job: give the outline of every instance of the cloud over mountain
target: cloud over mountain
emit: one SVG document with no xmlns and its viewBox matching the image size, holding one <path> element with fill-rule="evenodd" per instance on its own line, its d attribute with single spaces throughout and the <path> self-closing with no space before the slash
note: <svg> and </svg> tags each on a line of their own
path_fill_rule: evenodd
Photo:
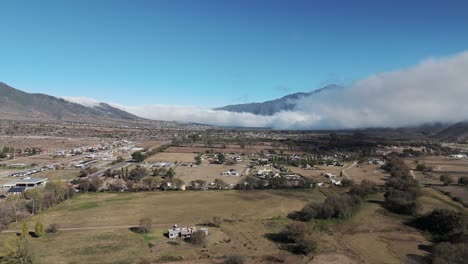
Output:
<svg viewBox="0 0 468 264">
<path fill-rule="evenodd" d="M 434 122 L 455 122 L 468 119 L 468 67 L 468 51 L 449 57 L 428 59 L 412 67 L 373 75 L 369 77 L 355 82 L 351 86 L 325 93 L 317 93 L 312 96 L 304 97 L 294 100 L 295 106 L 292 110 L 279 112 L 269 116 L 215 110 L 199 107 L 156 105 L 129 107 L 131 106 L 119 106 L 123 109 L 137 115 L 147 118 L 163 120 L 172 120 L 227 126 L 270 127 L 280 129 L 328 129 L 372 127 L 391 127 L 408 126 Z"/>
</svg>

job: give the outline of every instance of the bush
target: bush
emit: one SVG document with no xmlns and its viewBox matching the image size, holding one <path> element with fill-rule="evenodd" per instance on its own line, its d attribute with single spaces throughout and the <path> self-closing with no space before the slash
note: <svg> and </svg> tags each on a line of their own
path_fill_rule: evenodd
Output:
<svg viewBox="0 0 468 264">
<path fill-rule="evenodd" d="M 146 217 L 141 219 L 140 218 L 138 228 L 139 232 L 143 233 L 147 233 L 151 231 L 152 225 L 152 220 L 150 218 Z"/>
<path fill-rule="evenodd" d="M 468 185 L 468 176 L 463 176 L 458 179 L 458 184 L 466 186 Z"/>
<path fill-rule="evenodd" d="M 362 198 L 364 198 L 368 196 L 370 194 L 378 192 L 378 188 L 376 184 L 373 182 L 365 180 L 363 180 L 360 185 L 357 185 L 352 188 L 349 192 L 349 194 L 354 195 L 356 195 Z"/>
<path fill-rule="evenodd" d="M 37 237 L 41 237 L 44 233 L 44 228 L 43 224 L 39 221 L 37 221 L 35 225 L 35 236 Z"/>
<path fill-rule="evenodd" d="M 206 244 L 206 234 L 205 232 L 201 230 L 196 230 L 198 231 L 194 231 L 191 236 L 189 241 L 190 241 L 191 244 L 196 245 L 202 245 Z"/>
<path fill-rule="evenodd" d="M 243 256 L 237 255 L 234 255 L 227 257 L 225 261 L 223 262 L 226 264 L 244 264 L 245 262 L 245 258 Z"/>
<path fill-rule="evenodd" d="M 464 216 L 460 213 L 451 210 L 443 209 L 435 209 L 432 213 L 417 220 L 415 222 L 418 227 L 422 229 L 430 232 L 436 241 L 455 241 L 462 237 L 466 231 L 466 226 L 467 222 Z"/>
<path fill-rule="evenodd" d="M 315 251 L 317 244 L 315 240 L 310 236 L 307 236 L 305 237 L 299 241 L 297 243 L 295 247 L 294 253 L 308 255 Z"/>
<path fill-rule="evenodd" d="M 468 243 L 465 242 L 463 243 L 452 244 L 447 242 L 443 242 L 435 245 L 433 252 L 433 257 L 432 264 L 464 264 L 468 258 Z"/>
<path fill-rule="evenodd" d="M 454 182 L 453 178 L 451 176 L 447 175 L 443 174 L 445 175 L 441 175 L 439 178 L 441 182 L 442 181 L 443 182 L 445 186 L 447 186 Z"/>
<path fill-rule="evenodd" d="M 59 227 L 58 226 L 57 224 L 51 224 L 46 228 L 45 232 L 48 233 L 55 233 L 57 232 Z"/>
<path fill-rule="evenodd" d="M 302 221 L 309 221 L 312 219 L 329 219 L 334 218 L 341 219 L 345 219 L 351 216 L 352 210 L 355 206 L 359 205 L 361 201 L 360 197 L 355 195 L 346 194 L 338 196 L 328 196 L 322 204 L 310 203 L 308 204 L 300 211 L 290 215 L 291 218 Z"/>
<path fill-rule="evenodd" d="M 351 179 L 343 179 L 341 182 L 342 187 L 350 187 L 355 185 L 355 182 Z"/>
<path fill-rule="evenodd" d="M 311 231 L 307 224 L 300 222 L 293 222 L 285 227 L 281 233 L 280 233 L 282 240 L 281 242 L 286 243 L 296 243 L 302 240 L 307 236 L 311 235 Z"/>
<path fill-rule="evenodd" d="M 410 190 L 405 191 L 399 190 L 392 190 L 384 194 L 385 198 L 384 207 L 390 211 L 401 214 L 411 215 L 415 215 L 419 210 L 421 206 L 417 200 L 418 192 Z"/>
</svg>

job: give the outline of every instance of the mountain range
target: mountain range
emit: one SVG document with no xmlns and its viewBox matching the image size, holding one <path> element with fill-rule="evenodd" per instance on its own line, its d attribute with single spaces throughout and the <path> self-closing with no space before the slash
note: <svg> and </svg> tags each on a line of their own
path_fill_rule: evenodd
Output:
<svg viewBox="0 0 468 264">
<path fill-rule="evenodd" d="M 91 104 L 76 102 L 53 96 L 39 93 L 27 93 L 9 86 L 7 84 L 0 82 L 0 119 L 6 120 L 29 121 L 70 122 L 95 123 L 108 124 L 162 124 L 161 122 L 145 119 L 132 114 L 103 102 L 94 102 Z M 295 101 L 301 98 L 312 96 L 336 89 L 341 89 L 341 87 L 336 85 L 329 85 L 320 89 L 306 93 L 296 93 L 288 95 L 278 99 L 259 103 L 253 103 L 233 105 L 218 108 L 214 109 L 235 112 L 246 112 L 258 115 L 272 115 L 278 112 L 283 111 L 294 110 L 295 105 Z M 463 141 L 468 139 L 468 121 L 464 121 L 453 124 L 443 124 L 421 125 L 410 129 L 441 139 L 451 141 Z"/>
<path fill-rule="evenodd" d="M 260 115 L 269 116 L 282 111 L 289 111 L 294 110 L 295 106 L 295 101 L 301 98 L 313 96 L 322 93 L 328 92 L 332 90 L 340 89 L 343 87 L 333 84 L 331 84 L 320 89 L 312 91 L 307 93 L 301 92 L 287 95 L 278 99 L 257 103 L 251 103 L 231 105 L 226 106 L 217 108 L 214 110 L 223 110 L 225 111 L 243 113 L 241 112 L 251 113 L 256 115 Z"/>
<path fill-rule="evenodd" d="M 95 123 L 98 122 L 102 123 L 117 122 L 132 122 L 145 121 L 145 119 L 141 118 L 105 103 L 99 103 L 94 106 L 87 106 L 69 101 L 64 99 L 44 94 L 36 93 L 27 93 L 11 87 L 4 83 L 0 82 L 0 113 L 2 119 L 17 120 L 56 121 L 85 122 Z"/>
</svg>

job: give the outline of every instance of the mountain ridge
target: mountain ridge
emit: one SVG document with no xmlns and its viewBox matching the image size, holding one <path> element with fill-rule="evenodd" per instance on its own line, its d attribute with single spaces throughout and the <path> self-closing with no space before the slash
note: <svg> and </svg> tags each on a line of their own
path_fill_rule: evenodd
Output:
<svg viewBox="0 0 468 264">
<path fill-rule="evenodd" d="M 129 121 L 133 122 L 140 121 L 144 121 L 144 119 L 114 107 L 106 103 L 100 103 L 95 107 L 88 107 L 62 98 L 40 93 L 29 93 L 19 90 L 8 85 L 0 81 L 0 113 L 3 119 L 26 120 L 59 121 L 96 122 L 112 122 Z"/>
<path fill-rule="evenodd" d="M 289 111 L 294 109 L 295 105 L 294 100 L 297 100 L 301 98 L 308 97 L 331 90 L 343 88 L 335 84 L 331 84 L 316 90 L 309 92 L 300 92 L 287 95 L 280 98 L 261 102 L 250 103 L 230 105 L 225 106 L 216 108 L 213 110 L 220 110 L 232 112 L 243 113 L 251 113 L 257 115 L 270 116 L 278 112 L 285 111 Z"/>
</svg>

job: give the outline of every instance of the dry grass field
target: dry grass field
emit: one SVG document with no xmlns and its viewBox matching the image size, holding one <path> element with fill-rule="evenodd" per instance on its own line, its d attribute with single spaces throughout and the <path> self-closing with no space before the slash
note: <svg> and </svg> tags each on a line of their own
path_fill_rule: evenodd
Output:
<svg viewBox="0 0 468 264">
<path fill-rule="evenodd" d="M 304 169 L 292 166 L 288 166 L 289 169 L 294 173 L 300 174 L 301 175 L 308 179 L 318 181 L 323 181 L 326 179 L 325 176 L 326 173 L 331 173 L 336 175 L 339 176 L 341 171 L 348 166 L 349 166 L 349 163 L 345 163 L 343 167 L 335 166 L 314 166 L 318 169 Z"/>
<path fill-rule="evenodd" d="M 362 164 L 364 165 L 359 165 L 353 166 L 353 167 L 346 170 L 348 176 L 349 175 L 355 182 L 359 183 L 363 180 L 368 180 L 374 182 L 379 185 L 384 185 L 385 181 L 386 174 L 385 173 L 380 167 L 382 165 L 376 165 Z"/>
<path fill-rule="evenodd" d="M 205 259 L 218 258 L 235 253 L 244 254 L 252 258 L 253 263 L 257 263 L 266 255 L 275 255 L 279 252 L 277 245 L 265 238 L 266 233 L 280 230 L 288 220 L 284 217 L 291 211 L 300 209 L 308 201 L 321 201 L 324 197 L 318 190 L 307 189 L 303 190 L 229 191 L 181 192 L 127 193 L 116 194 L 104 193 L 82 194 L 58 206 L 30 218 L 28 222 L 32 229 L 35 220 L 40 219 L 45 225 L 56 223 L 62 228 L 82 228 L 73 230 L 63 230 L 55 234 L 48 234 L 40 238 L 31 238 L 32 244 L 35 250 L 37 263 L 136 263 L 142 258 L 153 261 L 163 260 L 196 259 L 201 258 Z M 224 220 L 220 228 L 209 228 L 207 247 L 193 246 L 181 240 L 169 240 L 162 235 L 172 224 L 193 226 L 211 220 L 215 215 Z M 128 228 L 136 225 L 141 217 L 150 217 L 153 222 L 153 232 L 143 235 L 134 233 Z M 14 236 L 13 233 L 0 233 L 0 244 Z M 291 259 L 301 258 L 284 252 Z M 18 229 L 20 224 L 13 224 L 10 229 Z M 152 248 L 147 247 L 149 242 L 153 244 Z M 0 255 L 5 252 L 0 249 Z"/>
<path fill-rule="evenodd" d="M 41 172 L 34 175 L 35 178 L 47 178 L 49 181 L 54 180 L 65 180 L 67 181 L 75 179 L 79 173 L 80 169 L 68 169 L 66 170 L 50 170 Z"/>
<path fill-rule="evenodd" d="M 166 152 L 162 152 L 156 154 L 149 157 L 144 161 L 149 162 L 158 162 L 156 161 L 165 162 L 194 162 L 194 158 L 196 157 L 196 154 L 192 153 L 178 153 Z"/>
</svg>

